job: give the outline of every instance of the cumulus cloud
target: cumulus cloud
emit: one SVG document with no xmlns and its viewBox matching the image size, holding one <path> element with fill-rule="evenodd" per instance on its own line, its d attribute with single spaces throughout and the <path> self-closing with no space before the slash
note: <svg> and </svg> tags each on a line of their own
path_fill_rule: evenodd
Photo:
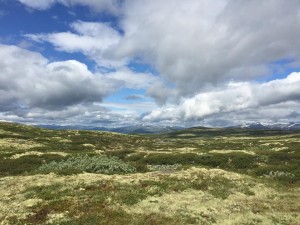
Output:
<svg viewBox="0 0 300 225">
<path fill-rule="evenodd" d="M 105 75 L 105 79 L 121 82 L 123 86 L 136 89 L 141 88 L 147 89 L 146 94 L 155 99 L 157 103 L 161 107 L 144 116 L 144 120 L 149 121 L 169 120 L 174 121 L 185 120 L 190 121 L 199 119 L 210 121 L 218 115 L 220 123 L 224 122 L 227 114 L 234 116 L 238 121 L 251 116 L 265 118 L 272 112 L 275 118 L 283 117 L 287 118 L 299 111 L 299 73 L 294 73 L 283 79 L 260 83 L 256 82 L 262 78 L 276 77 L 275 73 L 282 75 L 288 71 L 298 71 L 300 59 L 300 13 L 299 8 L 300 4 L 298 0 L 290 0 L 288 4 L 282 0 L 266 0 L 262 2 L 258 0 L 247 1 L 225 0 L 214 1 L 208 0 L 191 0 L 187 1 L 175 0 L 164 1 L 156 0 L 147 1 L 143 0 L 122 1 L 122 6 L 115 1 L 93 1 L 71 0 L 48 0 L 41 3 L 29 0 L 18 0 L 30 7 L 41 10 L 46 9 L 57 3 L 63 4 L 67 6 L 74 4 L 93 6 L 97 5 L 101 9 L 118 16 L 118 31 L 108 23 L 76 21 L 70 25 L 71 31 L 43 34 L 28 34 L 27 37 L 36 41 L 51 43 L 58 51 L 75 52 L 81 52 L 93 60 L 101 67 L 116 68 L 116 72 Z M 124 67 L 137 59 L 155 68 L 160 78 L 155 77 L 150 74 L 136 74 Z M 296 103 L 292 110 L 280 110 L 283 104 L 291 104 Z M 19 97 L 10 94 L 7 102 Z M 2 102 L 5 97 L 1 96 Z"/>
<path fill-rule="evenodd" d="M 110 51 L 111 48 L 118 43 L 121 37 L 119 33 L 108 25 L 104 23 L 96 22 L 90 22 L 76 21 L 69 26 L 74 30 L 74 33 L 70 32 L 71 31 L 66 32 L 43 34 L 27 34 L 26 37 L 34 41 L 39 42 L 48 42 L 54 45 L 55 48 L 59 51 L 63 51 L 71 53 L 76 52 L 80 52 L 86 55 L 97 62 L 99 66 L 105 66 L 109 67 L 114 66 L 119 66 L 124 64 L 122 60 L 118 61 L 113 59 L 109 59 L 109 57 L 104 57 L 103 55 Z"/>
<path fill-rule="evenodd" d="M 261 106 L 258 108 L 249 108 L 231 112 L 229 113 L 218 113 L 210 115 L 197 122 L 205 126 L 214 126 L 223 127 L 248 123 L 260 122 L 263 123 L 284 123 L 295 122 L 300 121 L 300 114 L 298 113 L 299 107 L 299 103 L 295 102 L 286 102 L 282 103 L 265 106 Z"/>
<path fill-rule="evenodd" d="M 166 107 L 152 111 L 152 112 L 144 117 L 145 120 L 152 120 L 156 121 L 162 119 L 171 119 L 175 118 L 187 120 L 198 120 L 215 114 L 237 112 L 247 109 L 255 109 L 257 110 L 261 107 L 265 107 L 288 102 L 296 102 L 298 107 L 300 106 L 300 73 L 295 72 L 283 79 L 274 80 L 269 82 L 258 84 L 260 83 L 251 83 L 247 82 L 239 83 L 230 83 L 223 89 L 201 93 L 198 94 L 192 97 L 183 99 L 180 105 Z"/>
<path fill-rule="evenodd" d="M 183 96 L 188 96 L 228 80 L 241 81 L 253 80 L 258 77 L 270 75 L 272 71 L 270 64 L 278 60 L 284 59 L 299 60 L 300 56 L 299 29 L 300 22 L 299 17 L 299 1 L 291 0 L 288 4 L 281 0 L 267 0 L 262 3 L 258 0 L 250 1 L 238 1 L 224 0 L 218 1 L 200 0 L 183 1 L 179 0 L 163 1 L 156 0 L 146 1 L 133 0 L 124 5 L 124 18 L 121 22 L 124 31 L 124 36 L 114 51 L 115 57 L 142 56 L 144 60 L 154 66 L 167 81 L 172 82 Z"/>
<path fill-rule="evenodd" d="M 38 35 L 27 35 L 34 40 L 41 40 L 51 42 L 58 50 L 70 52 L 80 51 L 92 58 L 101 66 L 123 66 L 137 57 L 153 66 L 165 80 L 166 83 L 171 83 L 178 93 L 178 98 L 190 96 L 200 91 L 225 82 L 229 80 L 238 81 L 247 81 L 272 74 L 272 64 L 288 58 L 292 63 L 300 61 L 300 45 L 298 40 L 300 35 L 299 5 L 299 1 L 291 0 L 288 4 L 281 0 L 266 0 L 263 4 L 257 0 L 244 2 L 228 0 L 213 1 L 207 0 L 196 0 L 184 1 L 178 0 L 162 1 L 158 0 L 148 1 L 133 0 L 124 2 L 120 12 L 119 26 L 122 31 L 122 35 L 107 24 L 77 21 L 71 25 L 75 33 L 67 32 Z M 155 93 L 151 90 L 151 95 L 157 95 L 157 102 L 165 102 L 160 94 Z M 285 65 L 277 64 L 278 70 Z"/>
<path fill-rule="evenodd" d="M 117 0 L 37 0 L 18 0 L 18 1 L 27 6 L 34 9 L 39 10 L 44 10 L 48 9 L 54 5 L 55 4 L 62 4 L 68 7 L 76 5 L 86 6 L 94 10 L 101 11 L 108 11 L 108 12 L 116 14 L 119 10 L 119 5 Z"/>
<path fill-rule="evenodd" d="M 0 98 L 1 110 L 4 111 L 4 108 L 20 107 L 20 105 L 52 109 L 53 108 L 62 108 L 71 105 L 78 104 L 84 102 L 100 102 L 106 96 L 123 87 L 132 88 L 143 88 L 151 83 L 152 76 L 145 74 L 134 74 L 129 70 L 125 69 L 107 74 L 93 73 L 89 71 L 86 65 L 74 60 L 55 62 L 50 62 L 40 54 L 13 46 L 0 45 L 0 56 L 2 60 L 0 62 L 1 71 L 0 76 Z"/>
<path fill-rule="evenodd" d="M 100 76 L 96 76 L 89 71 L 86 65 L 74 60 L 55 62 L 50 62 L 40 54 L 19 48 L 20 47 L 0 45 L 0 55 L 1 59 L 0 64 L 1 69 L 0 78 L 1 103 L 8 106 L 12 104 L 25 105 L 44 108 L 59 108 L 83 102 L 101 101 L 106 96 L 114 91 L 120 84 L 114 80 L 105 79 Z"/>
<path fill-rule="evenodd" d="M 74 60 L 51 62 L 40 54 L 32 51 L 26 50 L 16 46 L 0 45 L 0 65 L 1 69 L 0 78 L 0 114 L 2 119 L 24 122 L 41 121 L 50 123 L 52 121 L 61 122 L 64 120 L 78 124 L 95 120 L 113 124 L 114 123 L 123 124 L 119 121 L 124 119 L 127 123 L 140 116 L 136 113 L 137 106 L 132 110 L 124 112 L 124 108 L 121 114 L 107 110 L 102 102 L 103 98 L 123 88 L 131 88 L 140 89 L 148 86 L 156 80 L 152 75 L 140 73 L 134 73 L 128 69 L 122 69 L 118 71 L 103 74 L 99 72 L 91 72 L 86 65 Z"/>
</svg>

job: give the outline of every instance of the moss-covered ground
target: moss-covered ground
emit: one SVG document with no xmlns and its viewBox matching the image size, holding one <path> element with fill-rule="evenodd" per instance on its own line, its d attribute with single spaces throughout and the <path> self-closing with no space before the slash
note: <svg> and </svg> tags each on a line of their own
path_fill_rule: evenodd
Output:
<svg viewBox="0 0 300 225">
<path fill-rule="evenodd" d="M 296 225 L 300 223 L 300 131 L 256 131 L 237 129 L 216 129 L 194 128 L 176 132 L 157 135 L 128 135 L 106 132 L 66 130 L 51 130 L 10 123 L 0 122 L 0 224 L 68 224 L 72 225 L 81 224 L 148 224 L 245 224 L 277 224 Z"/>
</svg>

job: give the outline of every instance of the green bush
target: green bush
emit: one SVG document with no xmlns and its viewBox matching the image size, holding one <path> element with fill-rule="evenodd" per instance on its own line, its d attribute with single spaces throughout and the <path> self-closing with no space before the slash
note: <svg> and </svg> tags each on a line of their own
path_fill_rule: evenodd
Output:
<svg viewBox="0 0 300 225">
<path fill-rule="evenodd" d="M 229 165 L 228 164 L 228 168 L 235 169 L 249 169 L 253 168 L 257 166 L 256 163 L 259 160 L 254 156 L 241 153 L 235 153 L 233 154 L 228 154 L 228 157 L 230 157 L 231 161 Z"/>
<path fill-rule="evenodd" d="M 228 158 L 226 156 L 218 154 L 214 154 L 216 155 L 201 155 L 197 156 L 197 161 L 196 159 L 197 164 L 206 166 L 215 168 L 216 167 L 223 167 L 227 164 L 228 160 Z"/>
<path fill-rule="evenodd" d="M 136 172 L 140 172 L 143 173 L 148 172 L 150 171 L 146 164 L 139 162 L 128 162 L 129 164 L 135 168 L 136 168 Z"/>
<path fill-rule="evenodd" d="M 159 154 L 150 154 L 146 157 L 141 159 L 142 161 L 142 162 L 153 165 L 165 165 L 184 164 L 195 164 L 195 160 L 197 157 L 197 155 L 195 154 L 190 153 L 184 154 L 163 154 L 157 153 Z"/>
<path fill-rule="evenodd" d="M 115 157 L 97 156 L 80 155 L 78 156 L 73 156 L 65 160 L 59 162 L 53 161 L 47 164 L 43 164 L 43 165 L 39 167 L 38 171 L 45 173 L 53 172 L 62 173 L 72 173 L 83 172 L 100 173 L 104 174 L 127 173 L 131 173 L 137 171 L 134 167 L 127 164 Z"/>
<path fill-rule="evenodd" d="M 116 151 L 107 151 L 106 154 L 108 156 L 112 156 L 117 157 L 121 159 L 123 159 L 128 155 L 132 153 L 134 153 L 134 151 L 132 150 L 118 150 Z"/>
<path fill-rule="evenodd" d="M 176 164 L 187 165 L 202 165 L 212 167 L 216 167 L 221 166 L 227 163 L 228 159 L 227 160 L 224 156 L 214 155 L 199 155 L 192 153 L 186 153 L 184 154 L 151 154 L 141 160 L 145 163 L 153 165 L 172 165 Z"/>
<path fill-rule="evenodd" d="M 300 181 L 300 172 L 299 165 L 297 164 L 293 164 L 291 165 L 268 165 L 261 167 L 256 168 L 253 172 L 255 176 L 260 177 L 266 178 L 270 178 L 276 180 L 277 180 L 283 183 L 299 183 Z"/>
<path fill-rule="evenodd" d="M 0 159 L 0 176 L 17 175 L 25 174 L 26 172 L 30 173 L 35 171 L 36 170 L 44 163 L 50 162 L 54 160 L 59 160 L 63 158 L 62 156 L 54 154 L 47 154 L 39 156 L 33 155 L 28 155 L 15 159 Z"/>
<path fill-rule="evenodd" d="M 146 153 L 136 153 L 132 154 L 126 157 L 126 161 L 132 161 L 134 162 L 139 161 L 141 160 L 145 157 Z"/>
</svg>

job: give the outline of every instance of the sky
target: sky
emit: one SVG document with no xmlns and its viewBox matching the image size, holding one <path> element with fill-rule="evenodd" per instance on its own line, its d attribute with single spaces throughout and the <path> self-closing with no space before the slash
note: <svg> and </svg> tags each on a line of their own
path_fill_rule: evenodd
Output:
<svg viewBox="0 0 300 225">
<path fill-rule="evenodd" d="M 221 127 L 254 122 L 271 123 L 300 122 L 300 0 L 253 0 L 249 1 L 237 0 L 170 0 L 166 1 L 154 0 L 0 0 L 0 120 L 34 124 L 76 125 L 108 127 L 117 127 L 136 124 Z"/>
</svg>

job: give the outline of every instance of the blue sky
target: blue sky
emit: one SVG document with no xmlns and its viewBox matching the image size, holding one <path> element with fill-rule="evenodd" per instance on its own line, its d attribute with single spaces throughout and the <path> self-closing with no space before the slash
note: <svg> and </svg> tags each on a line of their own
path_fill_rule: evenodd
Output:
<svg viewBox="0 0 300 225">
<path fill-rule="evenodd" d="M 296 0 L 291 0 L 288 5 L 282 0 L 266 0 L 263 5 L 257 0 L 245 3 L 228 0 L 214 1 L 205 0 L 171 1 L 115 0 L 48 0 L 41 1 L 30 0 L 0 0 L 0 90 L 0 120 L 40 124 L 111 126 L 120 126 L 132 124 L 148 124 L 193 126 L 197 125 L 212 126 L 226 126 L 243 123 L 257 122 L 274 123 L 286 123 L 300 120 L 300 42 L 300 3 Z"/>
</svg>

